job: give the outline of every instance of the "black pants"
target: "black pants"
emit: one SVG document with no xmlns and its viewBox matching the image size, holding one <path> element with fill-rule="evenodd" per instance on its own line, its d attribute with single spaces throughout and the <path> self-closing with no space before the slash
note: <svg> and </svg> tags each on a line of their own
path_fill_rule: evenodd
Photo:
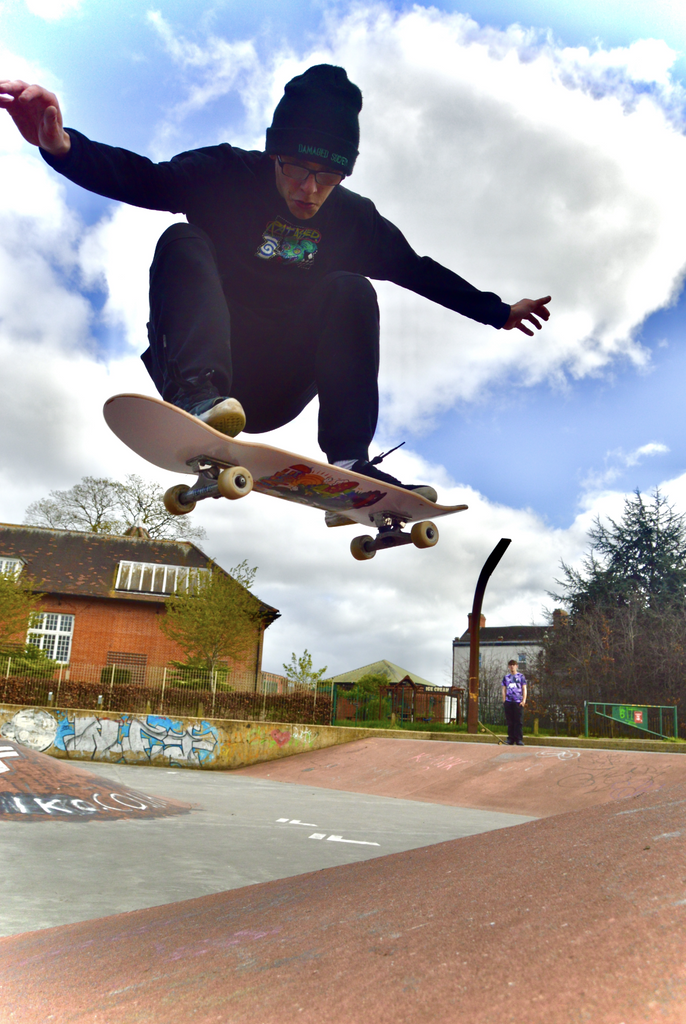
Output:
<svg viewBox="0 0 686 1024">
<path fill-rule="evenodd" d="M 504 704 L 505 715 L 508 729 L 508 743 L 513 744 L 519 744 L 523 742 L 523 709 L 522 704 L 514 701 L 505 701 Z"/>
<path fill-rule="evenodd" d="M 329 273 L 315 285 L 303 302 L 277 322 L 226 296 L 218 270 L 214 246 L 205 232 L 195 226 L 179 223 L 166 230 L 158 242 L 150 272 L 150 299 L 149 348 L 141 357 L 163 399 L 175 403 L 181 382 L 211 373 L 211 380 L 220 395 L 236 397 L 246 410 L 246 432 L 259 433 L 276 428 L 294 419 L 318 393 L 319 397 L 319 444 L 329 460 L 368 458 L 368 448 L 376 428 L 378 413 L 379 315 L 375 290 L 365 277 L 345 272 Z"/>
</svg>

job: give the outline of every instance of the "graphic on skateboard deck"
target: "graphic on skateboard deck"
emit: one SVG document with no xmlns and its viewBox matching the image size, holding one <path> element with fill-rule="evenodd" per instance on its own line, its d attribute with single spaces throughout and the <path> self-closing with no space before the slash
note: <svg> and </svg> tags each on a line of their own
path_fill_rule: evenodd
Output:
<svg viewBox="0 0 686 1024">
<path fill-rule="evenodd" d="M 377 550 L 411 543 L 420 548 L 435 546 L 439 538 L 435 524 L 424 520 L 465 510 L 467 505 L 442 506 L 403 488 L 263 444 L 227 437 L 183 410 L 161 400 L 137 394 L 121 394 L 108 399 L 102 411 L 108 426 L 126 445 L 146 460 L 163 469 L 197 476 L 192 486 L 176 485 L 165 492 L 164 503 L 170 513 L 180 515 L 192 511 L 198 501 L 210 497 L 242 498 L 252 490 L 340 515 L 342 522 L 357 523 L 376 528 L 377 536 L 356 537 L 351 544 L 352 555 L 359 560 L 373 558 Z M 402 531 L 407 522 L 413 524 L 410 534 Z"/>
</svg>

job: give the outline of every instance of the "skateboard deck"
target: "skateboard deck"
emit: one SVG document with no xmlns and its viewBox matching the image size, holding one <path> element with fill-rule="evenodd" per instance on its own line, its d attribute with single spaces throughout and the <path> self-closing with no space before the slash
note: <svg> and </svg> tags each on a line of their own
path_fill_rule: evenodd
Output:
<svg viewBox="0 0 686 1024">
<path fill-rule="evenodd" d="M 183 410 L 161 400 L 137 394 L 121 394 L 108 399 L 103 410 L 106 422 L 119 439 L 144 459 L 165 470 L 198 476 L 197 484 L 175 489 L 189 502 L 219 495 L 216 482 L 223 468 L 240 467 L 253 477 L 251 490 L 325 511 L 338 513 L 357 523 L 392 532 L 398 539 L 378 547 L 410 542 L 410 535 L 398 533 L 405 524 L 455 513 L 466 509 L 467 505 L 443 506 L 400 487 L 265 444 L 226 436 Z M 416 546 L 432 546 L 435 541 L 420 544 L 413 538 Z M 242 494 L 225 495 L 238 498 Z"/>
</svg>

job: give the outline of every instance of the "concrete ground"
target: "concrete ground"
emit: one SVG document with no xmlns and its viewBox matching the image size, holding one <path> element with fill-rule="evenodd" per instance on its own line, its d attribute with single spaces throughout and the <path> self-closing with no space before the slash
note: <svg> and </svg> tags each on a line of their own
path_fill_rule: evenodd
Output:
<svg viewBox="0 0 686 1024">
<path fill-rule="evenodd" d="M 181 836 L 184 822 L 194 849 L 181 851 L 178 876 L 205 862 L 209 837 L 229 838 L 252 858 L 243 875 L 296 856 L 337 857 L 346 837 L 362 842 L 405 842 L 404 829 L 438 837 L 444 819 L 431 819 L 426 809 L 433 795 L 436 810 L 453 813 L 466 798 L 494 807 L 538 808 L 536 819 L 501 829 L 388 853 L 360 846 L 349 863 L 317 861 L 316 870 L 153 907 L 0 938 L 1 1024 L 162 1024 L 180 1018 L 199 1024 L 315 1024 L 437 1024 L 683 1024 L 686 1019 L 686 762 L 682 756 L 594 751 L 553 758 L 532 747 L 515 750 L 455 743 L 380 740 L 324 751 L 222 775 L 149 769 L 156 798 L 192 804 L 193 777 L 208 778 L 220 796 L 205 799 L 205 811 L 128 821 L 0 821 L 0 836 L 27 836 L 13 854 L 16 859 L 48 835 L 44 858 L 67 842 L 77 858 L 81 842 L 91 843 L 92 877 L 106 877 L 108 849 L 120 828 L 119 879 L 130 888 L 158 855 L 159 834 Z M 248 804 L 235 831 L 227 820 L 241 787 Z M 134 770 L 124 768 L 112 784 L 120 793 Z M 208 822 L 195 841 L 189 827 L 204 814 Z M 395 800 L 381 792 L 390 786 L 410 799 Z M 22 893 L 30 897 L 32 877 L 27 866 Z M 142 835 L 134 857 L 131 824 Z"/>
<path fill-rule="evenodd" d="M 7 935 L 151 907 L 403 851 L 528 821 L 530 816 L 451 807 L 286 784 L 225 773 L 93 763 L 87 769 L 102 780 L 102 789 L 132 790 L 192 806 L 192 812 L 165 817 L 104 820 L 59 815 L 39 822 L 22 817 L 0 822 L 0 935 Z M 49 767 L 72 773 L 72 765 L 46 758 Z"/>
<path fill-rule="evenodd" d="M 324 751 L 313 751 L 294 757 L 239 768 L 235 774 L 251 778 L 430 802 L 447 805 L 485 809 L 543 817 L 655 791 L 686 777 L 686 763 L 681 754 L 633 752 L 620 750 L 574 749 L 527 746 L 521 747 L 400 739 L 369 738 Z"/>
</svg>

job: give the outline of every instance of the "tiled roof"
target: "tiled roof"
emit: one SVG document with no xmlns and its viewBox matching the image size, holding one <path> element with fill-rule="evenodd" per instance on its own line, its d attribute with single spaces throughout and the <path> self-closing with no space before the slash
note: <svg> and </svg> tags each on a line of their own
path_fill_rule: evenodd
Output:
<svg viewBox="0 0 686 1024">
<path fill-rule="evenodd" d="M 391 683 L 400 682 L 408 676 L 413 682 L 432 687 L 434 684 L 416 674 L 411 672 L 387 660 L 382 660 L 332 677 L 333 682 L 355 682 L 365 674 L 382 673 L 386 675 Z"/>
<path fill-rule="evenodd" d="M 542 625 L 515 626 L 483 627 L 480 631 L 480 643 L 499 642 L 514 644 L 518 642 L 531 643 L 541 642 L 547 627 Z M 468 643 L 470 638 L 468 629 L 455 642 Z"/>
<path fill-rule="evenodd" d="M 31 576 L 39 592 L 92 597 L 163 601 L 162 595 L 121 594 L 114 590 L 116 571 L 120 560 L 199 568 L 204 568 L 212 560 L 192 542 L 173 540 L 156 540 L 148 537 L 111 535 L 10 524 L 0 524 L 0 557 L 23 558 L 27 574 Z M 280 615 L 276 610 L 260 601 L 270 622 Z"/>
</svg>

